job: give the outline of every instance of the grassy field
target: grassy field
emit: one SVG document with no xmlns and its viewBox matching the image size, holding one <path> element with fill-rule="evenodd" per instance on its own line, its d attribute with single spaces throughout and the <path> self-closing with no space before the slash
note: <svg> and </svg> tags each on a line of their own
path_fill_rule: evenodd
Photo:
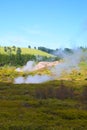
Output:
<svg viewBox="0 0 87 130">
<path fill-rule="evenodd" d="M 81 62 L 79 66 L 80 66 L 80 71 L 78 72 L 74 70 L 69 74 L 67 74 L 63 73 L 60 79 L 40 84 L 20 84 L 20 85 L 12 83 L 15 77 L 22 76 L 26 76 L 30 74 L 32 75 L 37 74 L 43 75 L 44 74 L 51 75 L 50 71 L 46 69 L 29 73 L 22 73 L 24 72 L 19 73 L 15 71 L 16 67 L 12 67 L 6 66 L 0 68 L 0 130 L 87 130 L 87 63 L 85 62 Z"/>
<path fill-rule="evenodd" d="M 0 130 L 87 130 L 87 104 L 83 102 L 81 102 L 80 97 L 85 84 L 86 85 L 87 85 L 87 81 L 83 82 L 83 81 L 78 82 L 78 81 L 53 81 L 42 84 L 29 84 L 25 85 L 25 84 L 20 85 L 16 85 L 9 83 L 0 83 Z M 62 90 L 67 90 L 67 88 L 72 88 L 74 89 L 74 93 L 73 97 L 67 96 L 65 95 L 68 93 Z M 64 89 L 58 90 L 61 86 L 63 87 L 67 87 Z M 64 97 L 63 95 L 59 97 L 57 92 L 60 92 L 60 96 L 62 94 L 64 94 Z"/>
<path fill-rule="evenodd" d="M 48 57 L 53 56 L 47 53 L 36 49 L 26 48 L 21 48 L 21 52 L 22 50 L 21 54 L 25 54 L 36 55 L 47 56 Z M 4 47 L 0 47 L 0 53 L 3 54 L 8 54 L 8 53 L 4 51 Z M 15 55 L 16 51 L 12 51 L 13 55 L 14 53 Z M 15 49 L 17 50 L 17 48 Z"/>
</svg>

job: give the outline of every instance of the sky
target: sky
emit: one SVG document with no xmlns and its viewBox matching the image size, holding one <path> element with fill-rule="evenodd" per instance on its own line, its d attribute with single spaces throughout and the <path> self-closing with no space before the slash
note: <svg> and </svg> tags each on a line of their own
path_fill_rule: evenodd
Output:
<svg viewBox="0 0 87 130">
<path fill-rule="evenodd" d="M 77 47 L 81 46 L 86 47 L 87 41 L 87 0 L 0 0 L 0 45 L 3 46 L 13 46 L 13 45 L 21 47 L 28 47 L 29 44 L 32 48 L 42 46 L 53 49 L 60 48 L 68 48 Z"/>
</svg>

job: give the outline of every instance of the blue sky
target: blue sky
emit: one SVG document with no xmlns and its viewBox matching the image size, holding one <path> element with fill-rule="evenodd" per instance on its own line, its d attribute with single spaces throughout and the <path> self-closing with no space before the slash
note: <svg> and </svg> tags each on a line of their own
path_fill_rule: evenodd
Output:
<svg viewBox="0 0 87 130">
<path fill-rule="evenodd" d="M 13 45 L 27 47 L 29 44 L 32 47 L 37 46 L 35 47 L 42 46 L 43 46 L 56 49 L 56 48 L 73 47 L 82 46 L 86 46 L 87 42 L 87 0 L 0 0 L 0 45 L 3 46 L 11 46 Z"/>
</svg>

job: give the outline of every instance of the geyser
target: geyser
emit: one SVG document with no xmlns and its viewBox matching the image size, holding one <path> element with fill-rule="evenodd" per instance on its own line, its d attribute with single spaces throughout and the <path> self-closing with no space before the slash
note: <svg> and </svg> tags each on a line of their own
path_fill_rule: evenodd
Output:
<svg viewBox="0 0 87 130">
<path fill-rule="evenodd" d="M 77 49 L 73 50 L 73 53 L 67 54 L 69 53 L 65 53 L 62 51 L 61 53 L 59 52 L 62 56 L 62 60 L 59 62 L 60 61 L 52 62 L 40 62 L 37 64 L 33 61 L 26 62 L 28 63 L 22 68 L 17 68 L 16 71 L 24 71 L 22 72 L 31 71 L 38 70 L 39 68 L 39 70 L 43 68 L 45 69 L 45 68 L 49 69 L 52 74 L 52 76 L 44 75 L 35 75 L 33 76 L 29 75 L 29 76 L 25 78 L 26 77 L 19 77 L 14 79 L 14 83 L 16 84 L 27 83 L 40 83 L 45 82 L 51 80 L 58 79 L 61 75 L 63 71 L 67 73 L 73 72 L 72 71 L 73 69 L 79 71 L 79 64 L 83 58 L 86 62 L 87 58 L 87 52 L 86 52 L 81 49 Z"/>
</svg>

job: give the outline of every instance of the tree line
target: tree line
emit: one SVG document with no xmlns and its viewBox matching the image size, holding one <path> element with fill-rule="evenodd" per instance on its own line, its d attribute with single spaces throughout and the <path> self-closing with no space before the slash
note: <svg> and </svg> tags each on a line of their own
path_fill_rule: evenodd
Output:
<svg viewBox="0 0 87 130">
<path fill-rule="evenodd" d="M 5 45 L 4 50 L 4 52 L 7 52 L 3 54 L 1 52 L 0 55 L 0 66 L 9 65 L 17 66 L 18 65 L 25 65 L 27 61 L 30 61 L 28 60 L 33 61 L 37 61 L 35 62 L 44 61 L 52 61 L 59 60 L 59 58 L 57 57 L 51 57 L 36 55 L 26 54 L 22 54 L 22 52 L 21 48 L 18 47 L 17 49 L 15 46 L 11 47 L 6 47 Z M 16 53 L 13 53 L 14 52 Z"/>
<path fill-rule="evenodd" d="M 62 52 L 70 54 L 74 52 L 72 51 L 75 49 L 67 48 L 62 49 L 60 48 L 52 49 L 41 46 L 37 48 L 39 49 L 37 50 L 40 50 L 46 52 L 50 54 L 52 54 L 57 56 L 58 53 L 55 53 L 61 51 Z M 77 47 L 80 49 L 84 51 L 87 51 L 87 48 L 85 47 Z"/>
<path fill-rule="evenodd" d="M 58 49 L 54 49 L 56 50 L 44 47 L 38 47 L 38 51 L 39 50 L 49 53 L 50 54 L 56 55 L 54 57 L 50 57 L 37 55 L 26 54 L 22 54 L 22 51 L 20 47 L 17 48 L 16 46 L 10 47 L 6 47 L 5 45 L 4 50 L 6 53 L 4 54 L 0 53 L 0 66 L 7 65 L 14 65 L 12 66 L 16 65 L 14 66 L 18 65 L 22 65 L 26 64 L 26 62 L 30 60 L 38 62 L 41 61 L 50 61 L 48 62 L 53 61 L 60 60 L 61 58 L 60 54 L 55 52 L 59 52 L 61 51 L 65 53 L 73 53 L 73 50 L 69 48 L 64 48 L 64 50 Z M 81 47 L 79 48 L 82 49 L 84 51 L 86 50 L 87 52 L 87 48 Z M 28 47 L 29 48 L 31 48 L 30 44 Z M 36 49 L 36 47 L 33 48 Z"/>
</svg>

